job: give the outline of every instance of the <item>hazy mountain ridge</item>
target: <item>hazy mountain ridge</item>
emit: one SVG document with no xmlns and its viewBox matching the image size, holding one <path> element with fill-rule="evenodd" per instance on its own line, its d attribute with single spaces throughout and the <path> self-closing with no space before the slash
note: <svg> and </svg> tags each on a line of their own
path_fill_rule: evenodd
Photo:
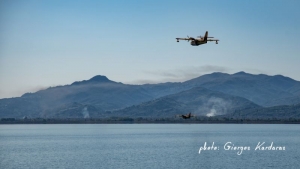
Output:
<svg viewBox="0 0 300 169">
<path fill-rule="evenodd" d="M 300 82 L 294 80 L 290 78 L 280 75 L 270 76 L 261 74 L 257 75 L 254 75 L 243 72 L 239 72 L 231 75 L 223 73 L 215 73 L 207 75 L 201 76 L 197 78 L 184 82 L 184 84 L 195 86 L 199 86 L 207 88 L 213 90 L 237 96 L 243 97 L 259 105 L 264 106 L 275 106 L 284 104 L 288 103 L 282 99 L 287 98 L 294 98 L 294 100 L 298 100 L 295 98 L 300 98 Z M 278 101 L 281 99 L 283 102 Z"/>
<path fill-rule="evenodd" d="M 120 83 L 114 82 L 109 80 L 104 76 L 96 76 L 88 80 L 79 82 L 75 82 L 70 85 L 61 86 L 53 87 L 33 93 L 25 93 L 22 97 L 7 99 L 0 99 L 0 117 L 6 117 L 11 116 L 20 118 L 24 116 L 39 117 L 39 116 L 44 117 L 52 116 L 46 113 L 55 114 L 61 106 L 66 105 L 70 105 L 70 103 L 76 102 L 85 105 L 93 105 L 100 113 L 104 110 L 111 110 L 124 108 L 141 102 L 146 101 L 153 99 L 153 97 L 139 85 L 127 85 Z"/>
<path fill-rule="evenodd" d="M 221 92 L 213 91 L 201 87 L 197 87 L 192 89 L 175 94 L 169 95 L 147 102 L 134 106 L 129 107 L 118 111 L 113 112 L 116 116 L 137 117 L 174 117 L 179 114 L 186 114 L 191 112 L 195 115 L 210 116 L 222 115 L 224 114 L 231 113 L 237 110 L 243 110 L 248 109 L 259 108 L 261 107 L 243 98 L 222 93 Z"/>
<path fill-rule="evenodd" d="M 30 99 L 26 98 L 19 97 L 19 98 L 0 99 L 0 117 L 3 118 L 15 117 L 16 118 L 21 118 L 25 116 L 35 117 L 39 117 L 41 112 L 43 111 L 43 104 L 41 104 L 39 100 L 35 98 Z"/>
<path fill-rule="evenodd" d="M 100 118 L 102 113 L 104 112 L 104 111 L 92 105 L 86 105 L 75 102 L 67 104 L 65 104 L 60 106 L 53 109 L 50 109 L 43 114 L 42 117 L 45 118 L 87 118 Z"/>
<path fill-rule="evenodd" d="M 249 119 L 291 119 L 289 118 L 299 119 L 300 117 L 300 102 L 299 104 L 289 105 L 277 106 L 265 108 L 259 108 L 244 110 L 240 110 L 236 111 L 233 113 L 225 115 L 225 117 L 235 118 L 242 119 L 240 118 Z"/>
<path fill-rule="evenodd" d="M 51 102 L 54 104 L 60 103 L 59 104 L 65 103 L 76 102 L 84 104 L 92 104 L 102 109 L 106 110 L 110 110 L 123 108 L 133 104 L 138 104 L 139 101 L 150 100 L 153 98 L 150 94 L 138 85 L 126 85 L 121 83 L 111 82 L 97 82 L 97 83 L 86 81 L 81 82 L 76 82 L 71 85 L 56 88 L 51 88 L 48 90 L 41 91 L 34 94 L 35 97 L 39 97 L 43 100 Z"/>
<path fill-rule="evenodd" d="M 294 80 L 290 78 L 279 75 L 271 76 L 261 74 L 254 75 L 243 72 L 239 72 L 234 74 L 218 73 L 219 72 L 205 75 L 180 83 L 166 83 L 138 85 L 129 85 L 112 81 L 104 76 L 98 75 L 90 79 L 72 83 L 73 84 L 62 86 L 52 87 L 33 93 L 26 93 L 21 97 L 5 99 L 0 99 L 0 117 L 15 117 L 20 118 L 24 116 L 37 117 L 80 117 L 82 110 L 86 107 L 93 112 L 91 117 L 111 116 L 120 115 L 132 108 L 133 105 L 146 108 L 144 112 L 160 115 L 160 112 L 166 115 L 172 112 L 185 113 L 188 111 L 195 111 L 193 101 L 189 98 L 196 97 L 200 97 L 201 93 L 197 96 L 192 92 L 194 88 L 202 87 L 202 90 L 208 90 L 211 92 L 218 92 L 230 96 L 238 96 L 261 106 L 269 106 L 288 105 L 300 103 L 300 82 Z M 165 106 L 165 110 L 157 109 L 163 105 Z M 76 115 L 71 115 L 73 109 Z M 150 105 L 155 106 L 150 109 Z M 207 96 L 205 99 L 211 99 Z M 74 103 L 80 104 L 80 106 Z M 112 112 L 107 114 L 106 112 Z"/>
</svg>

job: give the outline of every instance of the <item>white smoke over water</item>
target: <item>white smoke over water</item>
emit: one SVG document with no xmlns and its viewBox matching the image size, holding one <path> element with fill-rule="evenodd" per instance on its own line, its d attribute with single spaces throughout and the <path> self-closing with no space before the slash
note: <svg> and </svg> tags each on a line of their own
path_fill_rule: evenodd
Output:
<svg viewBox="0 0 300 169">
<path fill-rule="evenodd" d="M 204 115 L 208 117 L 212 117 L 214 116 L 227 114 L 228 110 L 230 109 L 232 104 L 231 103 L 230 101 L 227 101 L 221 98 L 213 97 L 212 97 L 206 101 L 204 101 L 204 104 L 200 107 L 198 108 L 197 113 L 198 114 Z"/>
<path fill-rule="evenodd" d="M 84 107 L 82 111 L 82 113 L 85 119 L 86 118 L 90 118 L 89 113 L 87 107 Z"/>
<path fill-rule="evenodd" d="M 208 117 L 219 115 L 227 114 L 227 110 L 231 107 L 231 103 L 220 98 L 213 97 L 208 100 L 207 106 L 209 106 L 210 110 L 206 115 Z"/>
<path fill-rule="evenodd" d="M 211 109 L 209 113 L 206 114 L 207 117 L 211 117 L 216 115 L 216 110 L 215 109 Z"/>
</svg>

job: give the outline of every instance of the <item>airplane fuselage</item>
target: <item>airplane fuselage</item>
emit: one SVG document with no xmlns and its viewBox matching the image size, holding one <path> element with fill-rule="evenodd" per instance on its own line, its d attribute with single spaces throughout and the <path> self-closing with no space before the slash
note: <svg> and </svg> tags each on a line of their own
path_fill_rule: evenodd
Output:
<svg viewBox="0 0 300 169">
<path fill-rule="evenodd" d="M 194 40 L 189 43 L 193 46 L 198 46 L 204 44 L 206 44 L 208 42 L 203 40 L 204 41 Z"/>
</svg>

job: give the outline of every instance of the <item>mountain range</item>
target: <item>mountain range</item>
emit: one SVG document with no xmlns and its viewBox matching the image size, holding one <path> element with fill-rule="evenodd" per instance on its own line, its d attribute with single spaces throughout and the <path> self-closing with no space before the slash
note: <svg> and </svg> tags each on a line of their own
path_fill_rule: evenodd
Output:
<svg viewBox="0 0 300 169">
<path fill-rule="evenodd" d="M 215 72 L 217 73 L 207 74 L 184 82 L 137 85 L 130 85 L 112 81 L 104 76 L 98 75 L 88 80 L 78 81 L 69 85 L 53 87 L 32 93 L 26 93 L 20 97 L 14 98 L 0 99 L 0 118 L 12 117 L 17 118 L 22 118 L 25 116 L 33 118 L 39 117 L 44 118 L 89 118 L 112 117 L 122 116 L 131 117 L 172 117 L 178 114 L 183 114 L 190 112 L 199 115 L 211 116 L 222 115 L 227 115 L 238 116 L 233 113 L 242 112 L 250 115 L 255 109 L 258 112 L 264 112 L 265 116 L 269 116 L 267 112 L 273 111 L 272 107 L 276 107 L 292 105 L 296 105 L 300 103 L 300 82 L 281 75 L 270 76 L 262 74 L 257 75 L 241 72 L 230 74 Z M 300 110 L 294 106 L 295 110 L 297 114 Z M 272 112 L 274 117 L 277 117 L 276 112 Z M 281 113 L 278 117 L 284 117 Z M 287 117 L 292 116 L 290 113 Z"/>
<path fill-rule="evenodd" d="M 230 95 L 200 87 L 196 87 L 191 89 L 174 94 L 169 95 L 140 104 L 136 106 L 131 106 L 127 108 L 119 110 L 113 113 L 118 116 L 135 117 L 173 117 L 177 114 L 185 114 L 188 112 L 192 112 L 195 114 L 205 116 L 211 116 L 222 115 L 238 110 L 244 110 L 258 108 L 262 107 L 246 99 L 241 97 L 235 96 Z"/>
</svg>

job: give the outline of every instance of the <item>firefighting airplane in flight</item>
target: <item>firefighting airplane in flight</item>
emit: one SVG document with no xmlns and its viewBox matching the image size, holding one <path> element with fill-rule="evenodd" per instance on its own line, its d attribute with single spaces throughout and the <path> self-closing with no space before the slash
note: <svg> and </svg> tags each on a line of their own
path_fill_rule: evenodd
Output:
<svg viewBox="0 0 300 169">
<path fill-rule="evenodd" d="M 217 39 L 207 39 L 210 38 L 215 38 L 213 37 L 208 37 L 208 32 L 207 30 L 204 37 L 200 36 L 199 35 L 199 39 L 187 36 L 189 37 L 185 38 L 176 38 L 177 42 L 179 42 L 179 40 L 187 40 L 188 42 L 191 41 L 190 44 L 193 46 L 198 46 L 204 44 L 205 44 L 209 41 L 215 41 L 217 45 L 219 40 Z"/>
</svg>

